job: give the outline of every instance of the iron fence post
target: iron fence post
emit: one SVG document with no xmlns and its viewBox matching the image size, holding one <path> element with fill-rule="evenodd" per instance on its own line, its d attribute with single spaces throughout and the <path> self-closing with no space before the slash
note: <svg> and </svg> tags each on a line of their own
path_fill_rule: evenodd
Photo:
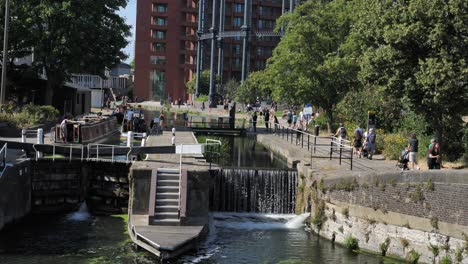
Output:
<svg viewBox="0 0 468 264">
<path fill-rule="evenodd" d="M 343 146 L 344 145 L 340 144 L 340 148 L 339 159 L 339 165 L 341 165 L 342 155 L 343 150 Z"/>
<path fill-rule="evenodd" d="M 331 141 L 330 146 L 330 160 L 332 160 L 333 146 L 333 141 Z"/>
<path fill-rule="evenodd" d="M 315 153 L 316 151 L 316 142 L 317 138 L 318 137 L 314 136 L 314 146 L 313 150 L 314 148 L 313 152 Z"/>
<path fill-rule="evenodd" d="M 308 150 L 310 150 L 310 136 L 308 133 L 308 138 L 307 142 Z"/>
<path fill-rule="evenodd" d="M 351 153 L 350 164 L 350 170 L 352 170 L 353 166 L 353 155 L 352 150 L 351 148 L 350 155 Z"/>
</svg>

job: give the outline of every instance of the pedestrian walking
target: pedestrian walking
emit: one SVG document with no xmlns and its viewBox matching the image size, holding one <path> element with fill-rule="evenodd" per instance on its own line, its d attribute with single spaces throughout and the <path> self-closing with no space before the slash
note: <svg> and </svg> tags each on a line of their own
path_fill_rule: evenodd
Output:
<svg viewBox="0 0 468 264">
<path fill-rule="evenodd" d="M 376 146 L 376 134 L 374 129 L 372 127 L 369 131 L 369 133 L 366 138 L 367 142 L 368 159 L 371 160 L 372 160 L 374 152 L 375 152 Z"/>
<path fill-rule="evenodd" d="M 268 109 L 265 109 L 264 114 L 264 119 L 266 128 L 268 131 L 269 127 L 270 113 Z"/>
<path fill-rule="evenodd" d="M 415 164 L 416 165 L 416 169 L 419 170 L 420 170 L 417 159 L 418 151 L 418 144 L 419 142 L 416 136 L 417 135 L 413 133 L 411 136 L 411 137 L 408 144 L 408 149 L 410 150 L 409 157 L 409 163 L 410 161 L 412 165 L 412 169 L 414 169 Z"/>
<path fill-rule="evenodd" d="M 429 170 L 435 169 L 439 169 L 441 168 L 441 164 L 442 156 L 440 152 L 440 147 L 438 142 L 436 141 L 432 144 L 432 148 L 430 150 L 429 148 L 428 159 Z M 430 163 L 429 161 L 430 159 Z"/>
<path fill-rule="evenodd" d="M 257 114 L 255 110 L 253 117 L 252 118 L 254 132 L 256 132 L 257 117 Z"/>
<path fill-rule="evenodd" d="M 353 144 L 354 148 L 354 154 L 359 158 L 361 158 L 361 152 L 362 144 L 363 132 L 359 125 L 358 126 L 354 131 L 354 135 L 353 133 L 354 140 Z"/>
</svg>

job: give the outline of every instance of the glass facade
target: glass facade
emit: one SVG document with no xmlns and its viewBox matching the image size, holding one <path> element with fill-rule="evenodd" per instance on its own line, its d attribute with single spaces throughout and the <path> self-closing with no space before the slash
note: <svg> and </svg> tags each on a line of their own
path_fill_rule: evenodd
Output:
<svg viewBox="0 0 468 264">
<path fill-rule="evenodd" d="M 150 80 L 151 80 L 152 88 L 152 99 L 158 101 L 165 99 L 165 87 L 166 79 L 165 70 L 153 69 L 151 73 Z"/>
</svg>

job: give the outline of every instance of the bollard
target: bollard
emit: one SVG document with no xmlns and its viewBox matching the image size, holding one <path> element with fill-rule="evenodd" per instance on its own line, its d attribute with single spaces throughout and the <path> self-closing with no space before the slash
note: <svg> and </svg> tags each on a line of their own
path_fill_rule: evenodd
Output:
<svg viewBox="0 0 468 264">
<path fill-rule="evenodd" d="M 171 131 L 172 131 L 173 136 L 175 136 L 176 129 L 173 127 Z"/>
<path fill-rule="evenodd" d="M 147 137 L 147 133 L 143 133 L 142 138 L 141 145 L 142 147 L 146 146 Z"/>
<path fill-rule="evenodd" d="M 174 133 L 171 140 L 173 146 L 174 144 L 175 146 L 175 141 L 176 139 Z"/>
<path fill-rule="evenodd" d="M 37 144 L 44 144 L 44 137 L 43 130 L 44 129 L 40 128 L 38 129 L 37 130 Z M 36 154 L 38 159 L 43 157 L 43 153 L 38 151 Z"/>
<path fill-rule="evenodd" d="M 26 143 L 27 141 L 26 133 L 26 129 L 22 129 L 21 134 L 21 141 L 22 143 Z"/>
<path fill-rule="evenodd" d="M 126 146 L 128 147 L 132 147 L 133 139 L 133 133 L 132 131 L 128 131 L 127 134 L 127 142 Z"/>
</svg>

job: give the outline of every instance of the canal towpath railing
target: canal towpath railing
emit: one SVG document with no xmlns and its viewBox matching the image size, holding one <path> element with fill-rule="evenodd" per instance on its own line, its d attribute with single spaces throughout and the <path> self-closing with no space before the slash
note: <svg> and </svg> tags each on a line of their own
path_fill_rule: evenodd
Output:
<svg viewBox="0 0 468 264">
<path fill-rule="evenodd" d="M 340 165 L 342 165 L 342 161 L 349 160 L 350 170 L 353 170 L 353 148 L 351 144 L 352 142 L 348 140 L 333 136 L 320 136 L 309 133 L 308 132 L 292 128 L 279 124 L 273 124 L 267 131 L 285 140 L 293 145 L 306 149 L 310 152 L 311 162 L 314 158 L 323 159 L 327 158 L 331 160 L 338 159 Z"/>
<path fill-rule="evenodd" d="M 4 174 L 3 173 L 7 165 L 6 160 L 7 162 L 7 153 L 8 147 L 7 149 L 7 144 L 6 142 L 0 150 L 0 155 L 1 159 L 0 166 L 0 176 Z"/>
</svg>

